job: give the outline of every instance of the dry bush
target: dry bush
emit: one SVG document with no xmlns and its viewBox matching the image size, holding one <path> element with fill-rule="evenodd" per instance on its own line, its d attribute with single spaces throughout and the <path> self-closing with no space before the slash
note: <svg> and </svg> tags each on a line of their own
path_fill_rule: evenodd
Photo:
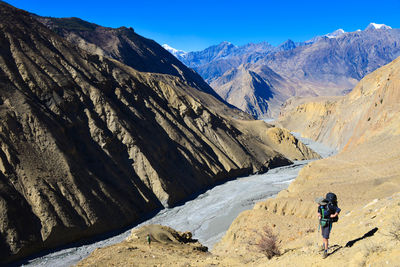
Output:
<svg viewBox="0 0 400 267">
<path fill-rule="evenodd" d="M 280 254 L 277 237 L 268 226 L 265 226 L 262 230 L 261 234 L 260 232 L 261 237 L 257 244 L 259 250 L 264 254 L 270 259 L 274 256 L 279 256 Z"/>
<path fill-rule="evenodd" d="M 391 237 L 395 240 L 398 241 L 400 241 L 400 217 L 397 217 L 397 218 L 393 220 L 391 229 L 390 230 L 388 234 Z"/>
<path fill-rule="evenodd" d="M 370 243 L 371 244 L 366 244 L 365 246 L 365 250 L 368 256 L 369 255 L 382 251 L 384 249 L 381 246 L 376 244 Z"/>
</svg>

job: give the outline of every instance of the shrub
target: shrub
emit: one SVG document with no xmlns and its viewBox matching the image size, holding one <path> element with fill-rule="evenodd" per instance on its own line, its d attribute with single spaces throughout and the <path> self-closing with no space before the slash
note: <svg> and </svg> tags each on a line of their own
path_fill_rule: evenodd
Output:
<svg viewBox="0 0 400 267">
<path fill-rule="evenodd" d="M 265 226 L 260 234 L 262 236 L 261 237 L 257 244 L 259 250 L 264 254 L 270 259 L 274 256 L 279 256 L 280 254 L 278 243 L 278 239 L 277 237 L 272 231 L 269 227 Z"/>
<path fill-rule="evenodd" d="M 367 255 L 371 255 L 371 254 L 379 252 L 383 250 L 383 248 L 379 245 L 371 243 L 366 245 L 365 244 L 365 248 Z"/>
<path fill-rule="evenodd" d="M 397 217 L 397 219 L 394 219 L 392 223 L 392 226 L 388 234 L 393 239 L 397 241 L 400 241 L 400 217 Z"/>
</svg>

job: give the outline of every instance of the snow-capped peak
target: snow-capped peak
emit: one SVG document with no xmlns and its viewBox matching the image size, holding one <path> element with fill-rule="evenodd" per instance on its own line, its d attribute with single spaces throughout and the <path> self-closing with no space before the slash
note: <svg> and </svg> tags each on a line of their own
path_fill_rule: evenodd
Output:
<svg viewBox="0 0 400 267">
<path fill-rule="evenodd" d="M 382 24 L 370 23 L 366 28 L 365 30 L 369 30 L 384 29 L 392 29 L 391 27 L 384 24 Z"/>
<path fill-rule="evenodd" d="M 338 29 L 333 32 L 320 36 L 317 36 L 305 42 L 306 43 L 314 43 L 324 38 L 337 38 L 341 36 L 346 33 L 343 29 Z"/>
<path fill-rule="evenodd" d="M 181 52 L 186 53 L 186 52 L 182 50 L 178 50 L 172 47 L 167 44 L 163 44 L 162 47 L 168 51 L 173 52 L 171 53 L 176 53 Z"/>
<path fill-rule="evenodd" d="M 179 59 L 181 57 L 183 57 L 188 53 L 182 50 L 178 50 L 172 47 L 167 44 L 163 44 L 162 47 L 172 54 Z"/>
<path fill-rule="evenodd" d="M 334 31 L 334 32 L 326 34 L 325 36 L 329 38 L 336 38 L 346 33 L 343 29 L 338 29 Z"/>
</svg>

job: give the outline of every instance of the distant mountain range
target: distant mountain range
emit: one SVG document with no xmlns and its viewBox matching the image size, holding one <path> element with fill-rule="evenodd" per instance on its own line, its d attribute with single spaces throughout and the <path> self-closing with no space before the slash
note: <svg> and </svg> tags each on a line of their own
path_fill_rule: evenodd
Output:
<svg viewBox="0 0 400 267">
<path fill-rule="evenodd" d="M 201 51 L 182 53 L 178 54 L 169 49 L 173 54 L 185 64 L 198 72 L 213 88 L 226 101 L 257 117 L 274 117 L 278 115 L 281 104 L 290 97 L 297 96 L 313 96 L 342 95 L 348 92 L 365 75 L 390 62 L 400 55 L 400 30 L 383 24 L 370 23 L 363 31 L 347 32 L 340 29 L 322 36 L 317 36 L 305 42 L 295 42 L 290 39 L 278 46 L 273 46 L 265 42 L 240 46 L 236 46 L 228 42 L 224 42 Z"/>
</svg>

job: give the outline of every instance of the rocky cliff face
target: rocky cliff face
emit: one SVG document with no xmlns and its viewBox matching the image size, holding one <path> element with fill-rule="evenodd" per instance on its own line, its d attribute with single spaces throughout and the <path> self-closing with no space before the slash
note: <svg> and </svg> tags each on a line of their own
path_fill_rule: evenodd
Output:
<svg viewBox="0 0 400 267">
<path fill-rule="evenodd" d="M 2 261 L 9 261 L 40 250 L 127 225 L 139 219 L 148 212 L 174 203 L 219 181 L 291 163 L 288 158 L 310 158 L 318 155 L 292 141 L 286 146 L 279 145 L 287 139 L 263 137 L 271 127 L 262 122 L 240 120 L 250 117 L 222 103 L 204 82 L 190 70 L 166 64 L 154 65 L 146 61 L 152 59 L 138 52 L 135 56 L 143 58 L 143 62 L 134 67 L 158 73 L 141 72 L 106 56 L 120 50 L 96 48 L 94 54 L 79 48 L 40 23 L 28 13 L 0 3 L 0 233 L 0 257 Z M 136 38 L 144 51 L 147 40 L 126 29 L 114 29 L 116 36 L 122 31 L 121 42 L 127 36 Z M 101 44 L 107 45 L 106 38 L 111 38 L 111 45 L 115 43 L 113 30 L 106 29 Z M 149 54 L 154 54 L 154 60 L 162 62 L 164 54 L 157 56 L 151 45 Z M 85 50 L 94 46 L 84 43 Z M 91 24 L 82 24 L 91 29 Z"/>
<path fill-rule="evenodd" d="M 336 146 L 339 148 L 353 146 L 381 136 L 385 139 L 389 136 L 396 135 L 399 122 L 397 114 L 400 110 L 396 104 L 399 99 L 399 93 L 400 57 L 389 64 L 368 75 L 357 84 L 353 91 L 344 97 L 311 99 L 289 100 L 282 111 L 279 120 L 283 126 L 292 130 L 300 132 L 304 135 L 332 146 Z"/>
<path fill-rule="evenodd" d="M 269 84 L 257 74 L 250 70 L 246 69 L 243 65 L 239 68 L 235 68 L 227 72 L 221 77 L 211 83 L 212 88 L 218 88 L 217 93 L 228 102 L 242 110 L 256 117 L 260 117 L 269 112 L 269 105 L 268 101 L 273 97 L 273 93 L 271 89 L 272 86 Z"/>
<path fill-rule="evenodd" d="M 113 58 L 139 71 L 174 75 L 185 81 L 193 87 L 210 94 L 222 101 L 222 100 L 206 82 L 194 71 L 187 67 L 154 41 L 143 37 L 135 33 L 133 29 L 124 27 L 116 28 L 103 27 L 77 18 L 56 18 L 42 17 L 33 15 L 33 17 L 66 39 L 80 48 L 92 54 L 96 54 Z"/>
<path fill-rule="evenodd" d="M 289 98 L 294 95 L 313 96 L 319 95 L 311 88 L 316 87 L 316 83 L 289 79 L 287 76 L 281 75 L 265 65 L 243 64 L 237 68 L 233 68 L 225 73 L 220 77 L 216 79 L 210 84 L 220 96 L 228 102 L 246 112 L 258 118 L 274 118 L 278 117 L 282 104 Z"/>
</svg>

